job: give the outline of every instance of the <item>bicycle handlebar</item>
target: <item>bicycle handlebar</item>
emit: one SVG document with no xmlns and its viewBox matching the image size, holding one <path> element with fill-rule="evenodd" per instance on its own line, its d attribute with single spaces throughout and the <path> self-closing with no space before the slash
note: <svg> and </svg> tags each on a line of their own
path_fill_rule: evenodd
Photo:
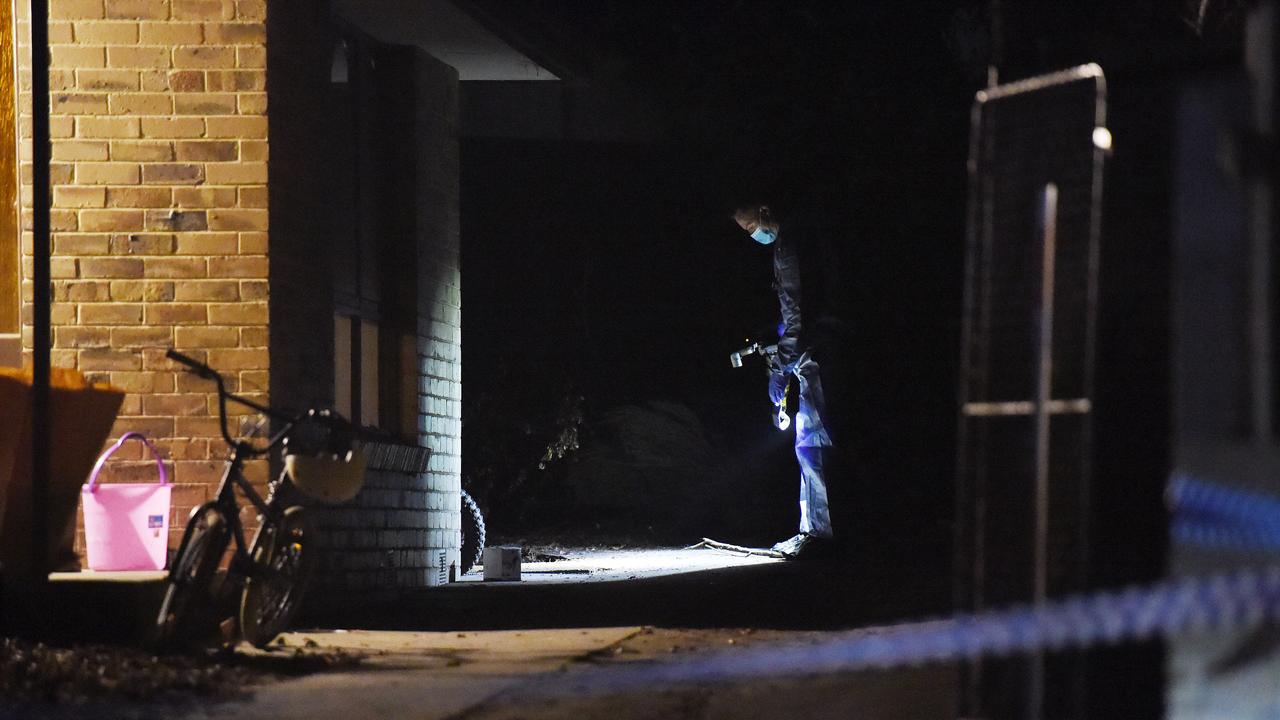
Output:
<svg viewBox="0 0 1280 720">
<path fill-rule="evenodd" d="M 227 391 L 223 376 L 204 363 L 169 348 L 166 352 L 166 357 L 185 366 L 193 373 L 216 384 L 219 404 L 220 431 L 228 446 L 249 456 L 262 456 L 278 445 L 289 432 L 304 418 L 310 418 L 332 428 L 346 432 L 355 437 L 375 438 L 380 434 L 370 429 L 356 426 L 340 415 L 329 410 L 311 410 L 295 416 L 282 413 L 262 404 Z M 241 404 L 274 419 L 284 421 L 284 426 L 270 438 L 265 447 L 256 450 L 247 443 L 237 442 L 229 433 L 226 405 L 228 400 Z"/>
<path fill-rule="evenodd" d="M 169 348 L 166 352 L 166 357 L 185 366 L 199 377 L 215 382 L 218 391 L 220 430 L 227 445 L 255 455 L 261 455 L 276 444 L 296 419 L 287 417 L 261 404 L 227 391 L 222 375 L 207 365 Z M 232 438 L 228 428 L 227 420 L 226 403 L 228 399 L 274 418 L 288 421 L 286 429 L 273 438 L 266 448 L 260 451 L 254 451 L 246 444 L 238 442 Z"/>
<path fill-rule="evenodd" d="M 180 353 L 172 349 L 168 349 L 166 353 L 166 357 L 187 366 L 192 371 L 200 377 L 210 380 L 220 380 L 218 374 L 206 365 L 190 357 Z"/>
</svg>

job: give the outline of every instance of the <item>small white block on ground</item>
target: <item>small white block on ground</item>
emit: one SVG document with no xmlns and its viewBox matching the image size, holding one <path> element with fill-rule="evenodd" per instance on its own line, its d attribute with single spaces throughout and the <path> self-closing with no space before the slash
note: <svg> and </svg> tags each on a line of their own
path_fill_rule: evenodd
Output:
<svg viewBox="0 0 1280 720">
<path fill-rule="evenodd" d="M 485 548 L 483 552 L 484 581 L 519 581 L 521 577 L 521 548 L 514 546 L 493 546 Z"/>
</svg>

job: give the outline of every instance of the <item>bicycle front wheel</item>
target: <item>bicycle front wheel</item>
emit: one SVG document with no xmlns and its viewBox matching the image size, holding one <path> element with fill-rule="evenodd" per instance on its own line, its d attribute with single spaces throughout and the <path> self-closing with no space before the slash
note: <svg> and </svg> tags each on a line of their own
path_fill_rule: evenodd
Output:
<svg viewBox="0 0 1280 720">
<path fill-rule="evenodd" d="M 211 606 L 211 586 L 214 575 L 230 540 L 230 527 L 220 508 L 212 503 L 194 509 L 188 522 L 187 537 L 175 558 L 169 574 L 168 585 L 156 622 L 154 642 L 161 649 L 170 649 L 179 644 L 197 639 Z"/>
<path fill-rule="evenodd" d="M 254 570 L 246 583 L 242 598 L 240 613 L 241 632 L 244 639 L 256 647 L 265 647 L 280 633 L 289 627 L 304 595 L 314 567 L 316 553 L 305 511 L 301 506 L 287 508 L 278 524 L 263 524 L 254 553 Z"/>
</svg>

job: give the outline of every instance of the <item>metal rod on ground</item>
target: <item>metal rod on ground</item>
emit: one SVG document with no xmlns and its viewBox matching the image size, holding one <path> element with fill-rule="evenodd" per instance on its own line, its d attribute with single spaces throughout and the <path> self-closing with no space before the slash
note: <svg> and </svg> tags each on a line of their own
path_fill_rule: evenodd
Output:
<svg viewBox="0 0 1280 720">
<path fill-rule="evenodd" d="M 783 553 L 769 549 L 745 547 L 721 542 L 707 538 L 703 538 L 700 542 L 689 547 L 688 549 L 694 549 L 702 547 L 718 550 L 740 553 L 747 555 L 752 555 L 782 559 L 786 557 Z"/>
<path fill-rule="evenodd" d="M 50 456 L 49 452 L 51 421 L 50 398 L 50 323 L 51 319 L 50 276 L 50 170 L 48 0 L 30 0 L 30 23 L 32 66 L 32 205 L 33 213 L 32 276 L 32 364 L 33 370 L 31 431 L 32 435 L 32 522 L 31 573 L 37 585 L 47 578 L 49 557 L 48 546 L 49 524 Z"/>
</svg>

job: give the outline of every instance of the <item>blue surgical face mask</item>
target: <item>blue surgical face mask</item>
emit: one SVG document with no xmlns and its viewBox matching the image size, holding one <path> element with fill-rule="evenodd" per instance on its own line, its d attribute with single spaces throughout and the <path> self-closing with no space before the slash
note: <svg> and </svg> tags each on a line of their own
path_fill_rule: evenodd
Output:
<svg viewBox="0 0 1280 720">
<path fill-rule="evenodd" d="M 761 226 L 751 233 L 750 237 L 757 242 L 763 245 L 767 245 L 773 243 L 777 238 L 777 231 Z"/>
</svg>

